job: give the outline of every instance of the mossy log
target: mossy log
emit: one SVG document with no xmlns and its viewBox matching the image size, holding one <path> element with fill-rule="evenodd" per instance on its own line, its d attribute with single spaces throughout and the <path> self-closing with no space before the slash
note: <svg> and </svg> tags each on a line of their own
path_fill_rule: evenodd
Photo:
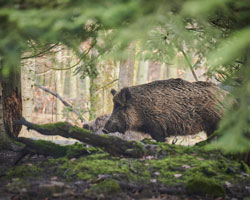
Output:
<svg viewBox="0 0 250 200">
<path fill-rule="evenodd" d="M 99 152 L 101 151 L 102 152 L 99 148 L 95 148 L 87 147 L 85 145 L 78 143 L 72 144 L 74 145 L 69 145 L 63 146 L 49 141 L 41 140 L 33 140 L 29 138 L 28 138 L 21 137 L 17 138 L 18 142 L 25 144 L 25 148 L 23 150 L 24 154 L 25 153 L 31 154 L 30 153 L 43 155 L 46 156 L 51 156 L 55 158 L 63 157 L 65 156 L 69 158 L 74 158 Z"/>
<path fill-rule="evenodd" d="M 73 138 L 78 140 L 84 143 L 100 148 L 114 156 L 119 156 L 139 158 L 144 156 L 146 153 L 146 148 L 141 143 L 133 141 L 126 141 L 120 138 L 115 136 L 101 135 L 97 135 L 85 129 L 74 126 L 69 123 L 65 122 L 59 122 L 52 124 L 47 124 L 39 125 L 29 122 L 23 117 L 19 120 L 15 121 L 16 124 L 22 125 L 26 126 L 28 130 L 31 129 L 36 131 L 44 135 L 58 135 L 67 138 Z"/>
<path fill-rule="evenodd" d="M 65 148 L 65 147 L 48 141 L 40 140 L 33 140 L 29 138 L 28 138 L 21 137 L 17 138 L 17 141 L 22 143 L 25 144 L 25 148 L 22 150 L 27 153 L 41 154 L 46 156 L 61 157 L 66 156 L 67 152 L 67 148 Z"/>
</svg>

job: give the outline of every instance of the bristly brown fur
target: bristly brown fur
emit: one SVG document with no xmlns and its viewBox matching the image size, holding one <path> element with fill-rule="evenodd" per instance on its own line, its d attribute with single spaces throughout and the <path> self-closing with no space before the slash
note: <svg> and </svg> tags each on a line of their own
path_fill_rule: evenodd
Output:
<svg viewBox="0 0 250 200">
<path fill-rule="evenodd" d="M 168 79 L 170 80 L 156 81 L 146 84 L 125 88 L 124 88 L 113 96 L 114 108 L 111 116 L 104 128 L 109 132 L 115 132 L 117 131 L 123 133 L 127 130 L 132 130 L 145 132 L 150 134 L 152 138 L 158 141 L 164 141 L 165 137 L 177 135 L 188 135 L 195 134 L 201 131 L 205 131 L 209 135 L 213 133 L 217 127 L 218 122 L 221 118 L 225 108 L 221 102 L 227 94 L 226 92 L 221 90 L 214 84 L 200 81 L 192 83 L 181 79 Z"/>
</svg>

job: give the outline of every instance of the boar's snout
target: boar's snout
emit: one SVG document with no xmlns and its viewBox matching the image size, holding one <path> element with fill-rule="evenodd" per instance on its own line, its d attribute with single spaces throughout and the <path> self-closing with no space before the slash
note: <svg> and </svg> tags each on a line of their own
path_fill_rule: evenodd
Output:
<svg viewBox="0 0 250 200">
<path fill-rule="evenodd" d="M 84 124 L 83 127 L 85 129 L 90 130 L 90 126 L 88 124 Z"/>
<path fill-rule="evenodd" d="M 108 120 L 104 127 L 103 131 L 106 133 L 112 133 L 117 132 L 122 133 L 124 134 L 126 130 L 124 123 L 119 122 L 115 120 L 110 120 L 112 119 Z"/>
<path fill-rule="evenodd" d="M 109 133 L 104 127 L 102 130 L 103 133 L 108 134 Z"/>
</svg>

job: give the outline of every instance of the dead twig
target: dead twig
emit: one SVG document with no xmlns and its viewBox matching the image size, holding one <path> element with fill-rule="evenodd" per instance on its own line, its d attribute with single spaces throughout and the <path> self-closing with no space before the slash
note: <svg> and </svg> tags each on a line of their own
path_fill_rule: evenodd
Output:
<svg viewBox="0 0 250 200">
<path fill-rule="evenodd" d="M 36 83 L 34 85 L 39 88 L 52 95 L 59 99 L 65 106 L 70 108 L 70 111 L 77 115 L 77 117 L 82 121 L 80 122 L 85 122 L 88 120 L 84 119 L 84 118 L 78 111 L 73 108 L 73 106 L 63 99 L 60 95 L 55 92 L 51 90 Z"/>
</svg>

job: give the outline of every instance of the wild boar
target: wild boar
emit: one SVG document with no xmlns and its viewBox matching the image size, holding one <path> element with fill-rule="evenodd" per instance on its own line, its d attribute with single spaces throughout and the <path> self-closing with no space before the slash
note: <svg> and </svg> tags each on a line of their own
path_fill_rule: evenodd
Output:
<svg viewBox="0 0 250 200">
<path fill-rule="evenodd" d="M 110 115 L 106 114 L 99 116 L 96 119 L 89 122 L 87 122 L 83 124 L 83 128 L 84 128 L 91 131 L 96 134 L 104 134 L 103 130 L 104 126 L 110 117 Z M 111 134 L 111 135 L 120 137 L 121 138 L 125 140 L 141 140 L 145 138 L 150 138 L 150 136 L 148 134 L 140 132 L 129 130 L 127 130 L 125 134 L 122 134 L 118 132 L 112 133 Z"/>
<path fill-rule="evenodd" d="M 96 119 L 89 122 L 83 124 L 83 128 L 84 128 L 91 131 L 91 132 L 95 133 L 99 131 L 101 128 L 102 130 L 104 126 L 108 120 L 110 116 L 111 115 L 103 114 L 105 115 L 98 116 Z"/>
<path fill-rule="evenodd" d="M 212 133 L 216 130 L 218 123 L 222 116 L 225 108 L 222 103 L 223 100 L 227 94 L 227 92 L 220 90 L 215 84 L 200 81 L 192 83 L 181 79 L 171 79 L 167 80 L 156 81 L 146 84 L 123 88 L 118 92 L 112 89 L 114 107 L 111 115 L 104 127 L 106 133 L 118 132 L 123 133 L 128 130 L 132 130 L 142 132 L 149 133 L 154 140 L 159 141 L 165 141 L 165 137 L 181 135 L 188 135 L 197 134 L 198 132 L 205 131 L 209 137 Z"/>
</svg>

